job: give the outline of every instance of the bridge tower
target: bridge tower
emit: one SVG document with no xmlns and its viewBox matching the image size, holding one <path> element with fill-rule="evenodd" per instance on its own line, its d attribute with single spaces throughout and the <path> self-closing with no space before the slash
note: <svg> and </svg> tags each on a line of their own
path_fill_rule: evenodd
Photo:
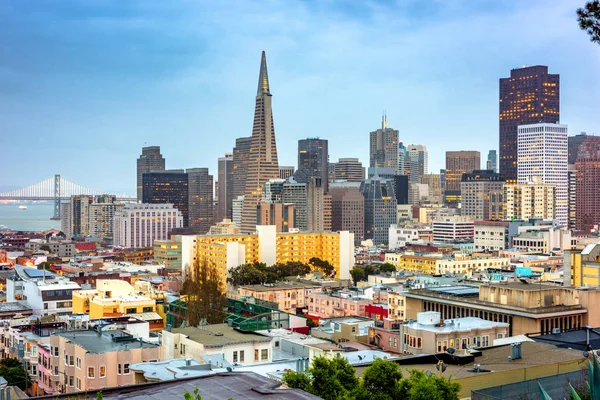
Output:
<svg viewBox="0 0 600 400">
<path fill-rule="evenodd" d="M 54 177 L 54 214 L 51 220 L 60 220 L 61 216 L 61 201 L 60 194 L 61 196 L 60 189 L 60 176 L 61 175 L 57 174 Z"/>
</svg>

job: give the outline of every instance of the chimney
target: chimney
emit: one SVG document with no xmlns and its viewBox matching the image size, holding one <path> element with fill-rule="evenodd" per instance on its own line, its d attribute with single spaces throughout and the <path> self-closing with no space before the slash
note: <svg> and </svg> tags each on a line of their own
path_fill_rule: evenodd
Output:
<svg viewBox="0 0 600 400">
<path fill-rule="evenodd" d="M 186 367 L 187 367 L 191 366 L 191 359 L 189 358 L 187 358 L 186 357 L 185 362 Z"/>
</svg>

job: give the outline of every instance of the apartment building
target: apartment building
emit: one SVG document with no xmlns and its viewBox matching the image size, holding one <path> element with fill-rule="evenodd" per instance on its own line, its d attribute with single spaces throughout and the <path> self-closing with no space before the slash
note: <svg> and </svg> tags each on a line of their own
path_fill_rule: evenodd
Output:
<svg viewBox="0 0 600 400">
<path fill-rule="evenodd" d="M 308 283 L 286 281 L 271 284 L 253 285 L 242 286 L 238 287 L 238 296 L 247 296 L 266 301 L 277 303 L 279 310 L 295 314 L 298 309 L 306 309 L 308 304 L 307 301 L 308 296 L 314 292 L 322 292 L 322 286 Z"/>
<path fill-rule="evenodd" d="M 371 299 L 357 295 L 355 292 L 345 291 L 339 291 L 334 293 L 314 292 L 308 296 L 308 311 L 307 316 L 317 321 L 323 318 L 338 317 L 354 315 L 361 316 L 365 316 L 365 307 L 373 302 Z"/>
<path fill-rule="evenodd" d="M 474 221 L 474 249 L 476 252 L 485 251 L 494 251 L 503 250 L 509 247 L 509 223 L 501 221 Z"/>
<path fill-rule="evenodd" d="M 337 343 L 344 342 L 355 342 L 368 343 L 368 338 L 369 328 L 374 326 L 375 322 L 373 319 L 364 317 L 354 316 L 343 316 L 345 317 L 324 318 L 319 321 L 319 327 L 311 329 L 311 336 L 326 339 Z"/>
<path fill-rule="evenodd" d="M 439 254 L 423 255 L 405 254 L 399 255 L 389 253 L 385 255 L 385 262 L 388 262 L 396 266 L 398 270 L 414 273 L 434 275 L 439 275 L 450 274 L 471 277 L 472 272 L 483 271 L 489 268 L 509 268 L 511 259 L 499 257 L 473 257 L 462 254 L 455 254 L 445 255 Z"/>
<path fill-rule="evenodd" d="M 538 219 L 553 219 L 555 215 L 555 185 L 543 183 L 540 177 L 533 176 L 524 183 L 516 184 L 505 184 L 503 189 L 504 195 L 504 220 L 528 220 L 533 218 Z"/>
<path fill-rule="evenodd" d="M 583 250 L 571 250 L 565 251 L 564 262 L 564 279 L 565 285 L 569 284 L 572 286 L 596 287 L 600 286 L 600 243 L 587 245 Z"/>
<path fill-rule="evenodd" d="M 173 207 L 173 204 L 128 204 L 120 211 L 114 214 L 113 242 L 115 246 L 127 248 L 139 248 L 152 247 L 155 240 L 167 240 L 172 229 L 183 227 L 184 217 L 181 211 Z"/>
<path fill-rule="evenodd" d="M 154 240 L 154 260 L 156 264 L 163 264 L 168 269 L 177 269 L 181 270 L 182 266 L 181 260 L 182 250 L 180 241 L 172 240 Z"/>
</svg>

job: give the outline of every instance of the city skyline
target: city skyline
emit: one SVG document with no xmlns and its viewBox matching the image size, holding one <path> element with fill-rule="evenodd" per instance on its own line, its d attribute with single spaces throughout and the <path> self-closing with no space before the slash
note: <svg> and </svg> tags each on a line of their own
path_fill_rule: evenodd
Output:
<svg viewBox="0 0 600 400">
<path fill-rule="evenodd" d="M 40 5 L 32 14 L 23 3 L 2 4 L 0 14 L 8 26 L 0 36 L 7 43 L 0 66 L 0 100 L 3 110 L 0 143 L 8 154 L 18 154 L 33 143 L 56 157 L 51 171 L 96 189 L 133 194 L 135 185 L 135 160 L 144 144 L 160 146 L 170 169 L 206 166 L 217 176 L 217 160 L 234 147 L 236 138 L 250 136 L 252 113 L 248 97 L 255 85 L 256 54 L 263 49 L 270 54 L 270 71 L 277 97 L 275 108 L 280 165 L 296 165 L 296 140 L 316 136 L 329 141 L 330 160 L 353 157 L 368 165 L 368 134 L 379 127 L 382 110 L 387 110 L 388 127 L 398 129 L 401 142 L 428 146 L 430 172 L 443 168 L 445 151 L 476 150 L 484 154 L 498 146 L 498 79 L 522 65 L 547 65 L 552 73 L 561 74 L 561 123 L 569 124 L 571 136 L 583 131 L 599 133 L 600 117 L 594 112 L 600 99 L 600 83 L 594 74 L 600 59 L 575 23 L 576 2 L 527 3 L 499 2 L 487 7 L 425 3 L 392 6 L 384 4 L 346 6 L 333 2 L 326 6 L 310 3 L 272 3 L 280 18 L 266 18 L 260 14 L 262 7 L 244 2 L 235 11 L 241 23 L 230 33 L 221 6 L 210 4 L 106 3 L 102 6 L 64 3 L 54 7 Z M 23 187 L 48 177 L 48 168 L 41 169 L 33 163 L 23 163 L 18 174 L 2 177 L 0 190 Z M 500 17 L 505 23 L 487 30 L 487 35 L 472 35 Z M 100 159 L 102 167 L 81 168 L 82 160 Z M 218 17 L 208 22 L 201 17 L 210 11 Z M 525 32 L 528 38 L 527 46 L 516 39 Z M 440 70 L 436 60 L 444 57 L 446 69 Z M 208 32 L 212 26 L 222 36 L 212 42 L 216 34 Z M 391 62 L 375 63 L 384 53 Z M 194 29 L 198 20 L 206 23 L 207 27 Z M 82 33 L 75 39 L 71 34 L 75 28 Z M 549 24 L 557 29 L 539 29 Z M 435 120 L 424 116 L 435 113 Z"/>
</svg>

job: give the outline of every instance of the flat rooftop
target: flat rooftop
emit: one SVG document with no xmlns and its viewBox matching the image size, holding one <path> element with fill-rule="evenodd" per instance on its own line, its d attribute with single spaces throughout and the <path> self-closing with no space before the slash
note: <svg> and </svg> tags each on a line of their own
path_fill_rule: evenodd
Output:
<svg viewBox="0 0 600 400">
<path fill-rule="evenodd" d="M 280 281 L 275 283 L 266 285 L 262 284 L 248 285 L 240 286 L 240 289 L 246 289 L 258 291 L 263 292 L 274 290 L 283 289 L 299 289 L 309 287 L 320 287 L 320 285 L 313 283 L 295 282 L 289 281 Z"/>
<path fill-rule="evenodd" d="M 209 347 L 219 347 L 231 344 L 260 341 L 261 342 L 270 342 L 272 338 L 250 332 L 246 333 L 236 330 L 227 324 L 214 324 L 201 327 L 203 328 L 192 327 L 172 329 L 172 333 L 182 334 L 186 336 L 191 340 L 202 344 Z"/>
<path fill-rule="evenodd" d="M 489 321 L 474 317 L 465 317 L 463 318 L 459 318 L 452 320 L 445 320 L 443 326 L 421 324 L 417 322 L 410 322 L 406 323 L 406 326 L 416 329 L 440 333 L 445 333 L 475 330 L 480 329 L 487 329 L 497 327 L 509 327 L 508 323 Z"/>
<path fill-rule="evenodd" d="M 31 312 L 33 311 L 31 307 L 22 304 L 18 302 L 7 302 L 5 303 L 0 303 L 0 313 L 17 312 L 17 313 L 24 312 Z"/>
<path fill-rule="evenodd" d="M 561 286 L 555 285 L 541 284 L 537 282 L 530 283 L 516 282 L 508 282 L 506 283 L 483 284 L 480 286 L 484 287 L 488 286 L 495 287 L 506 288 L 520 290 L 529 291 L 550 290 L 554 290 L 558 288 L 564 288 Z"/>
<path fill-rule="evenodd" d="M 126 351 L 135 348 L 158 348 L 158 345 L 148 343 L 133 339 L 129 341 L 116 341 L 112 338 L 119 337 L 125 338 L 130 336 L 119 330 L 111 331 L 106 331 L 101 334 L 93 330 L 80 330 L 76 331 L 57 333 L 57 335 L 65 338 L 72 343 L 81 347 L 91 354 L 101 354 L 109 352 L 122 351 Z"/>
</svg>

